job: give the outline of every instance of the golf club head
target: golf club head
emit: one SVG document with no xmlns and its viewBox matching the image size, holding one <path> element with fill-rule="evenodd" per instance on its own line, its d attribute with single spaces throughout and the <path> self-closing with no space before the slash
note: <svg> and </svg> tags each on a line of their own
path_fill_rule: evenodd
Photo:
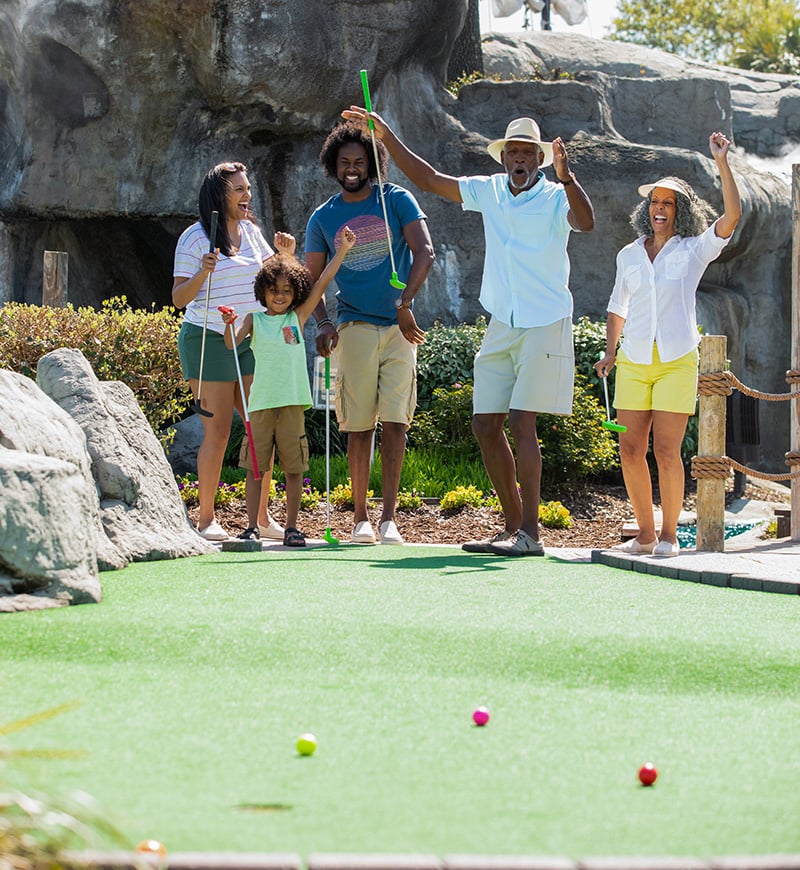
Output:
<svg viewBox="0 0 800 870">
<path fill-rule="evenodd" d="M 212 412 L 205 410 L 202 406 L 198 400 L 192 406 L 194 411 L 198 414 L 202 416 L 210 418 L 214 416 Z"/>
<path fill-rule="evenodd" d="M 627 427 L 621 424 L 617 424 L 610 420 L 607 420 L 602 423 L 603 428 L 607 429 L 607 430 L 620 433 L 627 431 Z"/>
<path fill-rule="evenodd" d="M 329 527 L 328 527 L 324 533 L 323 538 L 328 544 L 335 545 L 339 545 L 339 539 L 333 536 Z"/>
<path fill-rule="evenodd" d="M 407 286 L 407 284 L 401 281 L 398 277 L 396 272 L 393 272 L 390 281 L 390 285 L 395 288 L 401 290 L 405 289 Z"/>
</svg>

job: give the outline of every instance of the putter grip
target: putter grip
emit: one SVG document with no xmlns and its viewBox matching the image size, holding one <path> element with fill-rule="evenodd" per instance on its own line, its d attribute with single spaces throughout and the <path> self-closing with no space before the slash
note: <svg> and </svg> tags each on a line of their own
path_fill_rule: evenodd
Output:
<svg viewBox="0 0 800 870">
<path fill-rule="evenodd" d="M 372 108 L 368 82 L 367 69 L 361 69 L 360 74 L 365 104 L 366 112 L 372 112 Z M 369 129 L 374 131 L 374 122 L 369 118 Z"/>
<path fill-rule="evenodd" d="M 330 389 L 330 357 L 326 355 L 324 365 L 325 385 L 325 389 L 328 390 Z"/>
<path fill-rule="evenodd" d="M 215 249 L 215 243 L 217 231 L 219 213 L 216 210 L 211 212 L 210 227 L 210 231 L 209 235 L 210 245 L 209 252 L 213 253 Z"/>
</svg>

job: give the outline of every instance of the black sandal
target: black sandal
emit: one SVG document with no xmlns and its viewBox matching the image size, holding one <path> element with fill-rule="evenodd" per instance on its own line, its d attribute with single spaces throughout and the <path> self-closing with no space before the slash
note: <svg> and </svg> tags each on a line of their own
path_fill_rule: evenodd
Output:
<svg viewBox="0 0 800 870">
<path fill-rule="evenodd" d="M 306 542 L 305 535 L 297 529 L 293 527 L 285 528 L 284 537 L 284 546 L 289 547 L 306 547 Z"/>
<path fill-rule="evenodd" d="M 236 537 L 239 539 L 244 540 L 260 540 L 260 535 L 258 527 L 250 527 Z"/>
</svg>

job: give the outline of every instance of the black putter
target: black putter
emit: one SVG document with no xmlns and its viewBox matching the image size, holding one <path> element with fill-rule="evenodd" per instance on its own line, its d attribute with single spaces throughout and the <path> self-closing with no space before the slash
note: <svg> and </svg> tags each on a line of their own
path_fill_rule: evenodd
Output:
<svg viewBox="0 0 800 870">
<path fill-rule="evenodd" d="M 193 406 L 194 411 L 202 416 L 209 417 L 214 417 L 213 413 L 202 408 L 201 401 L 205 349 L 210 292 L 212 273 L 209 273 L 207 284 L 205 306 L 203 329 L 201 344 L 200 368 L 198 381 L 197 398 Z M 219 212 L 212 210 L 210 224 L 210 247 L 209 252 L 213 253 L 215 249 L 215 245 Z"/>
</svg>

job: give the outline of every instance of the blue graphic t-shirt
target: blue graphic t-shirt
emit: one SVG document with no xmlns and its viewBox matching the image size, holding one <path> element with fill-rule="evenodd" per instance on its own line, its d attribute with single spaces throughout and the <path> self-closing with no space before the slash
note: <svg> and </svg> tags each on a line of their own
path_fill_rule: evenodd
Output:
<svg viewBox="0 0 800 870">
<path fill-rule="evenodd" d="M 337 323 L 360 320 L 381 325 L 397 324 L 397 313 L 394 303 L 400 292 L 390 284 L 392 272 L 382 207 L 378 187 L 373 183 L 370 197 L 360 202 L 345 202 L 340 194 L 335 195 L 317 208 L 308 221 L 305 244 L 306 253 L 325 253 L 331 259 L 340 243 L 340 236 L 346 225 L 356 234 L 356 242 L 345 258 L 336 275 Z M 412 221 L 427 219 L 414 197 L 404 189 L 389 182 L 383 185 L 393 253 L 398 277 L 402 282 L 407 282 L 412 263 L 412 255 L 403 235 L 403 228 Z"/>
</svg>

